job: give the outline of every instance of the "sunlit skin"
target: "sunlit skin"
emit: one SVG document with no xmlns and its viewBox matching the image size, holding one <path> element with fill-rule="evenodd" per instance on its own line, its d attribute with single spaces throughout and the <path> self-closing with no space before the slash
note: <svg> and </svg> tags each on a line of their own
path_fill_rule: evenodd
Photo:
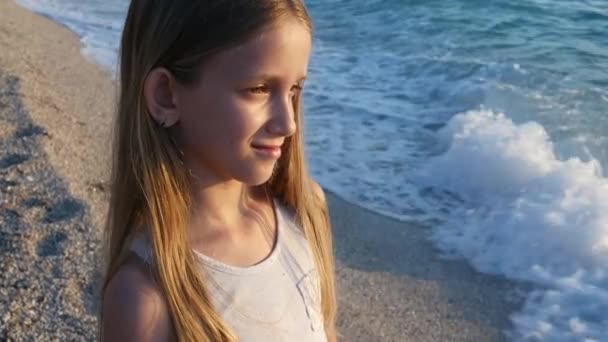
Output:
<svg viewBox="0 0 608 342">
<path fill-rule="evenodd" d="M 293 136 L 297 129 L 291 100 L 301 91 L 307 71 L 311 48 L 311 34 L 306 26 L 294 19 L 285 19 L 238 46 L 215 55 L 201 66 L 199 81 L 193 85 L 178 84 L 166 69 L 156 69 L 148 76 L 145 93 L 150 113 L 157 121 L 165 120 L 170 126 L 170 130 L 184 154 L 185 165 L 193 172 L 196 188 L 192 190 L 196 201 L 188 229 L 188 233 L 195 250 L 227 263 L 244 266 L 254 263 L 267 255 L 272 244 L 268 238 L 273 232 L 260 234 L 259 225 L 252 216 L 243 211 L 242 200 L 243 190 L 252 196 L 251 207 L 268 217 L 273 217 L 272 208 L 258 186 L 266 182 L 271 175 L 278 157 L 277 150 L 254 147 L 259 145 L 281 146 L 287 137 Z"/>
</svg>

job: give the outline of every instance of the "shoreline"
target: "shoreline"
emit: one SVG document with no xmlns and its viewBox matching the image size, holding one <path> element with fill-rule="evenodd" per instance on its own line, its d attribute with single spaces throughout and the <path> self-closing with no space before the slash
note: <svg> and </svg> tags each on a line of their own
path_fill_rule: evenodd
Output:
<svg viewBox="0 0 608 342">
<path fill-rule="evenodd" d="M 81 54 L 81 43 L 73 32 L 44 16 L 39 16 L 11 1 L 0 3 L 0 44 L 6 47 L 0 55 L 1 86 L 0 109 L 0 139 L 33 148 L 27 161 L 2 167 L 4 157 L 0 157 L 0 171 L 9 173 L 16 184 L 12 193 L 0 185 L 3 215 L 7 217 L 6 210 L 14 212 L 20 223 L 6 226 L 14 230 L 3 234 L 12 234 L 18 247 L 5 253 L 0 245 L 0 270 L 11 269 L 4 277 L 16 279 L 37 279 L 26 287 L 4 282 L 0 287 L 0 339 L 86 339 L 96 328 L 92 299 L 99 276 L 96 256 L 106 203 L 105 183 L 108 159 L 110 128 L 115 90 L 110 73 Z M 503 331 L 510 328 L 509 314 L 521 306 L 521 301 L 508 299 L 508 294 L 517 292 L 518 284 L 502 278 L 480 274 L 463 261 L 442 260 L 426 237 L 427 232 L 415 224 L 388 218 L 348 202 L 326 190 L 334 232 L 340 312 L 339 329 L 345 341 L 506 341 Z M 47 193 L 34 196 L 31 187 L 21 180 L 30 176 L 34 179 L 51 179 L 57 186 L 46 186 Z M 25 142 L 20 133 L 25 127 L 37 127 Z M 26 207 L 31 198 L 47 201 L 47 205 Z M 39 265 L 29 271 L 20 269 L 20 263 Z M 14 233 L 20 227 L 25 227 L 26 235 Z M 41 253 L 41 246 L 49 247 L 52 253 Z M 48 273 L 41 278 L 32 273 Z M 56 201 L 64 206 L 57 210 Z M 33 325 L 24 324 L 28 318 Z"/>
<path fill-rule="evenodd" d="M 432 243 L 427 239 L 428 229 L 417 224 L 404 222 L 377 214 L 363 207 L 352 204 L 326 190 L 333 227 L 340 309 L 346 314 L 341 317 L 340 324 L 347 341 L 508 341 L 511 328 L 510 314 L 520 309 L 524 299 L 525 286 L 502 277 L 483 274 L 476 271 L 465 260 L 446 260 L 441 258 Z"/>
</svg>

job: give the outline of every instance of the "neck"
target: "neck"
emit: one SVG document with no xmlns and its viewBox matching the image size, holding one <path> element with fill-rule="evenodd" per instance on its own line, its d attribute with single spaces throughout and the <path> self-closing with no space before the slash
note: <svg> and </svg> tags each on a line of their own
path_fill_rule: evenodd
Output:
<svg viewBox="0 0 608 342">
<path fill-rule="evenodd" d="M 188 231 L 188 235 L 193 238 L 203 235 L 210 231 L 221 230 L 230 235 L 238 235 L 239 231 L 243 225 L 243 221 L 252 214 L 260 211 L 260 203 L 265 202 L 270 199 L 266 191 L 266 185 L 251 186 L 233 179 L 219 181 L 201 177 L 193 171 L 193 189 Z"/>
<path fill-rule="evenodd" d="M 264 191 L 263 186 L 256 187 L 247 185 L 241 182 L 235 180 L 209 185 L 197 185 L 194 190 L 191 214 L 191 218 L 220 224 L 224 223 L 228 224 L 237 220 L 242 215 L 243 207 L 248 207 L 251 201 L 259 200 Z"/>
<path fill-rule="evenodd" d="M 251 216 L 251 212 L 259 211 L 260 205 L 255 204 L 266 202 L 270 199 L 267 191 L 266 184 L 255 186 L 248 185 L 232 178 L 222 177 L 207 167 L 190 158 L 180 150 L 183 160 L 183 165 L 188 169 L 193 185 L 191 196 L 192 200 L 188 221 L 187 234 L 192 238 L 204 235 L 210 231 L 219 229 L 231 235 L 236 233 L 247 215 Z"/>
</svg>

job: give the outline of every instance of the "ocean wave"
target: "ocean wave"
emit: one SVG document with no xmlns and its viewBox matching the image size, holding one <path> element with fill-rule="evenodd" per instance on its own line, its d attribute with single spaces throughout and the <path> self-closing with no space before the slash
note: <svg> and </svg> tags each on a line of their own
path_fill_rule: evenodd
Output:
<svg viewBox="0 0 608 342">
<path fill-rule="evenodd" d="M 537 289 L 530 295 L 522 311 L 513 315 L 517 340 L 576 341 L 607 341 L 608 311 L 608 181 L 599 162 L 593 158 L 587 161 L 576 158 L 561 160 L 556 157 L 553 144 L 544 128 L 536 122 L 516 124 L 503 114 L 485 110 L 476 110 L 457 115 L 437 134 L 445 149 L 443 153 L 429 160 L 423 173 L 427 186 L 447 191 L 461 200 L 461 205 L 450 208 L 441 225 L 434 228 L 433 239 L 447 256 L 465 257 L 479 270 L 533 283 Z"/>
</svg>

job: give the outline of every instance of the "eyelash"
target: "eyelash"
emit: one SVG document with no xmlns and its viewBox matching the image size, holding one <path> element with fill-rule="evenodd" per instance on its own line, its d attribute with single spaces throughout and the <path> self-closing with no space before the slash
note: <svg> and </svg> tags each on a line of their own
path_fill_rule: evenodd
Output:
<svg viewBox="0 0 608 342">
<path fill-rule="evenodd" d="M 261 86 L 254 87 L 249 89 L 250 92 L 254 94 L 264 94 L 268 92 L 269 91 L 269 87 L 265 85 L 261 85 Z M 298 92 L 298 93 L 302 91 L 303 87 L 299 85 L 295 85 L 291 88 L 295 88 L 296 92 Z"/>
</svg>

